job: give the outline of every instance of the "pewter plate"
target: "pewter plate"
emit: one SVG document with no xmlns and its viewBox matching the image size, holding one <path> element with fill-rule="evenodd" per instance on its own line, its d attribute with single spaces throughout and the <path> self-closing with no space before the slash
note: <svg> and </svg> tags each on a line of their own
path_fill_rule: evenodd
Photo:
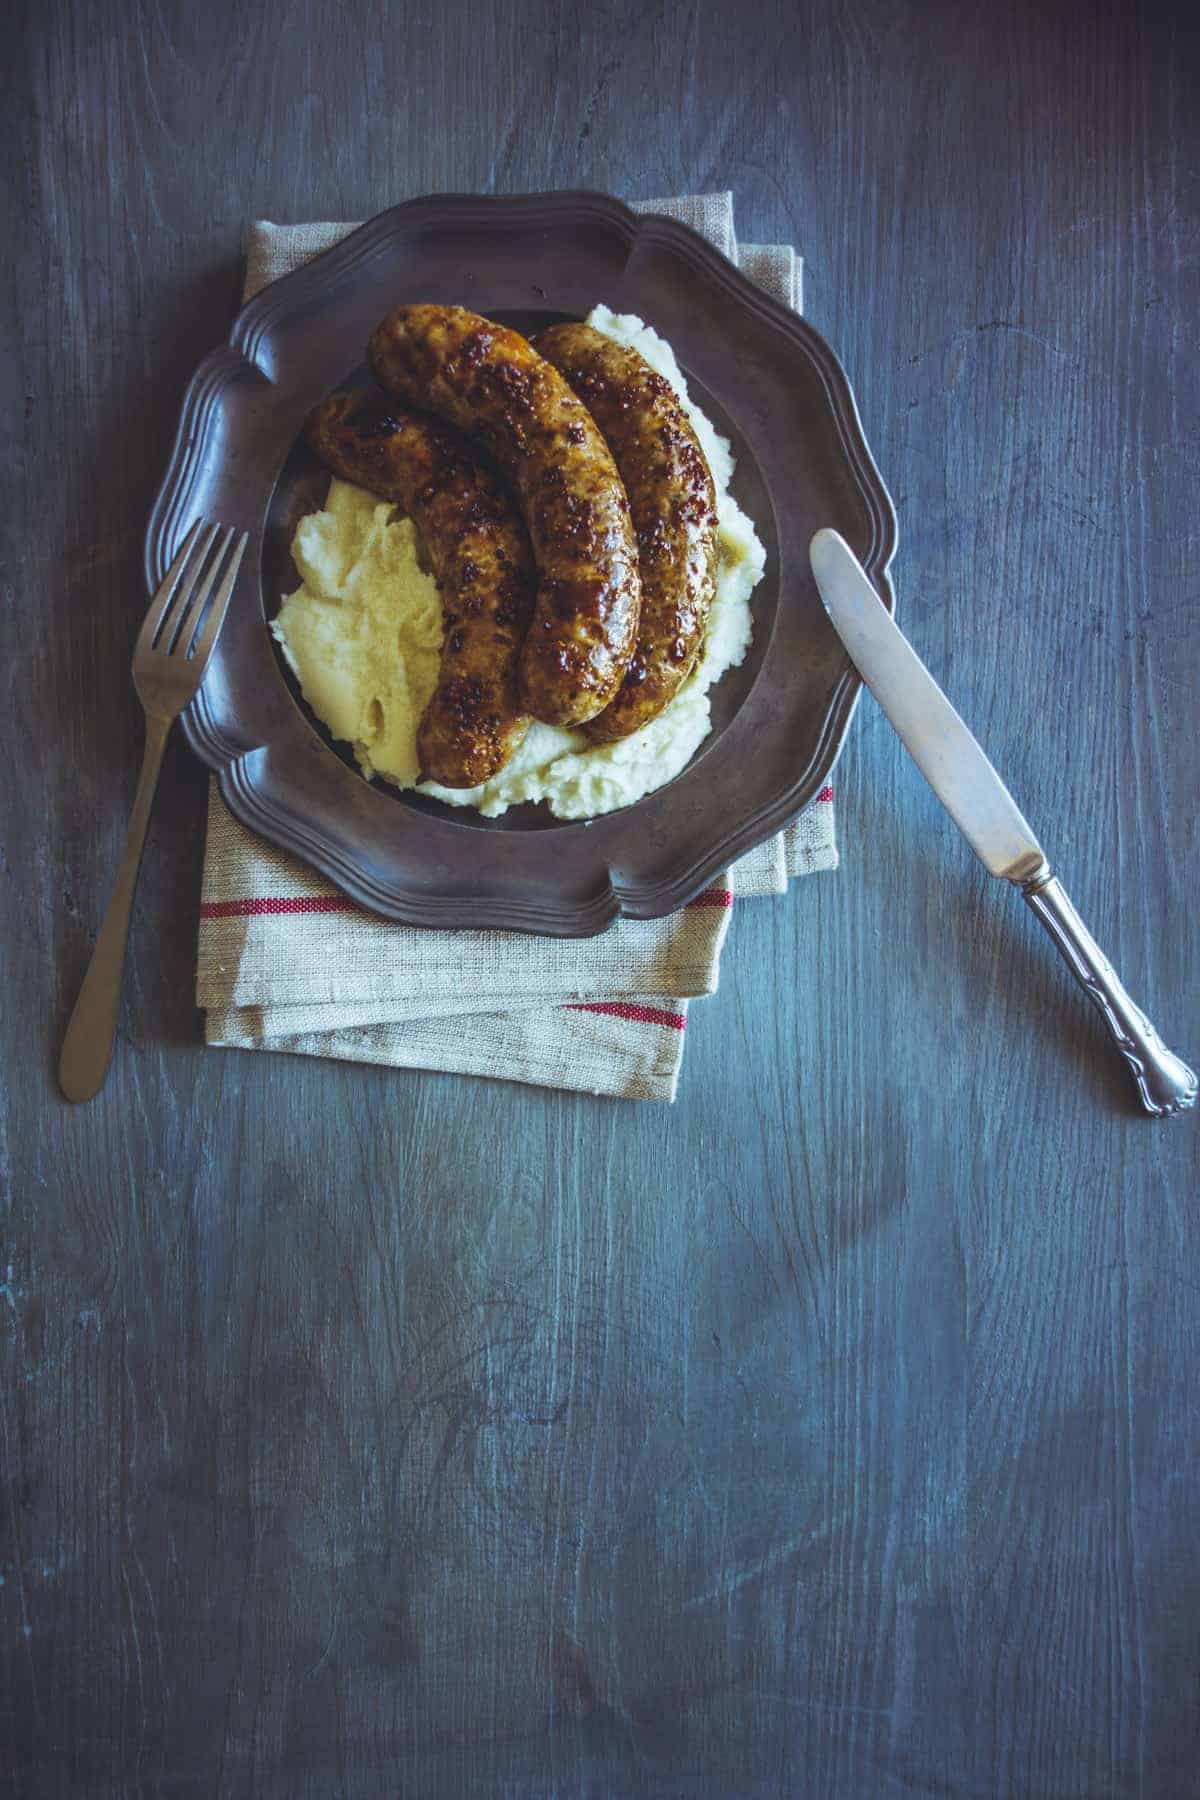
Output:
<svg viewBox="0 0 1200 1800">
<path fill-rule="evenodd" d="M 666 217 L 642 216 L 600 193 L 563 192 L 519 197 L 433 196 L 392 208 L 251 301 L 235 320 L 228 344 L 203 360 L 188 388 L 173 453 L 148 526 L 144 570 L 153 591 L 192 521 L 201 513 L 249 531 L 252 542 L 209 676 L 183 723 L 193 750 L 215 770 L 225 803 L 243 824 L 317 869 L 361 905 L 402 923 L 443 928 L 507 928 L 568 937 L 594 935 L 618 917 L 662 917 L 695 896 L 721 869 L 791 821 L 828 780 L 861 686 L 822 607 L 808 563 L 808 541 L 819 526 L 834 526 L 851 545 L 889 606 L 895 515 L 864 438 L 852 392 L 833 351 L 808 324 L 763 293 L 693 230 Z M 462 304 L 525 330 L 586 313 L 599 301 L 643 318 L 672 343 L 694 397 L 731 441 L 739 468 L 733 490 L 768 547 L 767 571 L 754 597 L 754 642 L 746 661 L 713 689 L 713 732 L 677 779 L 633 806 L 589 822 L 558 822 L 543 806 L 515 808 L 497 821 L 367 781 L 306 708 L 266 628 L 283 595 L 298 585 L 287 548 L 297 517 L 320 503 L 327 477 L 299 441 L 303 417 L 324 394 L 360 374 L 366 337 L 391 306 L 419 300 Z"/>
</svg>

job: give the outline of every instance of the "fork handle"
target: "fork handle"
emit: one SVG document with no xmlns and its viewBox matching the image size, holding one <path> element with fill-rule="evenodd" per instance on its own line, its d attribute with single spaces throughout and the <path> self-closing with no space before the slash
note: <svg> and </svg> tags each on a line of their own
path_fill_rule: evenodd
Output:
<svg viewBox="0 0 1200 1800">
<path fill-rule="evenodd" d="M 148 717 L 142 766 L 116 882 L 64 1040 L 58 1070 L 60 1086 L 67 1098 L 78 1103 L 93 1098 L 105 1081 L 113 1050 L 131 911 L 141 863 L 147 827 L 172 719 Z"/>
<path fill-rule="evenodd" d="M 1078 982 L 1096 1006 L 1134 1078 L 1143 1107 L 1154 1116 L 1162 1117 L 1180 1114 L 1196 1103 L 1198 1078 L 1190 1067 L 1169 1050 L 1147 1017 L 1132 1000 L 1056 877 L 1045 870 L 1021 886 L 1025 900 L 1051 937 Z"/>
</svg>

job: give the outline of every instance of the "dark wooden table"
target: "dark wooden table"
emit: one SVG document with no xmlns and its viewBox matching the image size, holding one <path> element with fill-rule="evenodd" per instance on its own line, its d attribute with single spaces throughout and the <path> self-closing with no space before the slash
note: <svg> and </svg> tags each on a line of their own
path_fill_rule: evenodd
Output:
<svg viewBox="0 0 1200 1800">
<path fill-rule="evenodd" d="M 142 735 L 126 667 L 143 602 L 139 545 L 187 377 L 236 307 L 246 219 L 358 218 L 421 191 L 591 185 L 633 197 L 732 187 L 744 238 L 794 241 L 806 259 L 809 315 L 841 351 L 902 521 L 896 576 L 904 622 L 1043 826 L 1086 916 L 1170 1038 L 1198 1053 L 1196 922 L 1200 561 L 1200 64 L 1193 8 L 990 4 L 626 4 L 79 3 L 8 14 L 5 444 L 2 1233 L 0 1269 L 0 1779 L 19 1795 L 1180 1796 L 1200 1793 L 1200 1469 L 1197 1457 L 1200 1261 L 1196 1120 L 1150 1125 L 1087 1008 L 1020 905 L 986 881 L 870 704 L 861 708 L 838 776 L 844 868 L 738 912 L 716 998 L 695 1008 L 679 1102 L 670 1110 L 452 1078 L 203 1050 L 191 994 L 206 776 L 178 745 L 169 757 L 136 916 L 117 1065 L 101 1099 L 79 1111 L 56 1098 L 53 1060 L 117 855 Z"/>
</svg>

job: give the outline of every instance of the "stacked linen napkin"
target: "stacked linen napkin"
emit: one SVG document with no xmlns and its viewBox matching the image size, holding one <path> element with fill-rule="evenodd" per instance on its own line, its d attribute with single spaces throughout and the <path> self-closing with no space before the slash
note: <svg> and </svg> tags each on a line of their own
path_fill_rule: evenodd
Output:
<svg viewBox="0 0 1200 1800">
<path fill-rule="evenodd" d="M 209 1043 L 489 1076 L 626 1098 L 674 1099 L 681 1064 L 689 999 L 713 993 L 735 898 L 783 893 L 789 878 L 838 866 L 831 792 L 828 788 L 789 828 L 755 850 L 678 913 L 657 921 L 620 920 L 595 939 L 559 940 L 499 931 L 444 932 L 395 925 L 363 910 L 315 873 L 240 827 L 221 803 L 214 782 L 210 795 L 198 950 L 197 995 Z M 638 210 L 672 215 L 697 229 L 771 294 L 799 310 L 802 270 L 791 246 L 737 246 L 730 194 L 641 203 Z M 353 224 L 252 225 L 247 240 L 246 299 L 351 232 Z"/>
</svg>

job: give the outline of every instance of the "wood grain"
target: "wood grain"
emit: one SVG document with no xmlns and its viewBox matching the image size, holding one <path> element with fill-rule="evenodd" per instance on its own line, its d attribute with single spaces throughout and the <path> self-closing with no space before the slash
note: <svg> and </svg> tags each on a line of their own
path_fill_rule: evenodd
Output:
<svg viewBox="0 0 1200 1800">
<path fill-rule="evenodd" d="M 76 1112 L 54 1096 L 52 1063 L 117 856 L 141 734 L 126 667 L 142 603 L 139 544 L 188 373 L 227 328 L 246 219 L 360 218 L 411 192 L 591 184 L 633 197 L 730 186 L 747 241 L 793 240 L 806 257 L 808 313 L 841 351 L 901 518 L 900 615 L 1045 832 L 1090 924 L 1168 1035 L 1200 1049 L 1196 996 L 1200 162 L 1197 25 L 1184 7 L 905 4 L 905 0 L 497 6 L 61 0 L 15 19 L 1 127 L 8 168 L 2 745 L 9 795 L 0 861 L 5 1072 L 0 1105 L 0 1767 L 16 1795 L 891 1795 L 1184 1796 L 1198 1793 L 1198 1127 L 1144 1123 L 1120 1067 L 1033 924 L 978 872 L 876 712 L 862 707 L 838 779 L 844 868 L 737 914 L 716 998 L 695 1008 L 680 1101 L 670 1111 L 439 1077 L 201 1051 L 191 997 L 205 776 L 173 749 L 147 854 L 115 1073 L 98 1103 Z"/>
</svg>

